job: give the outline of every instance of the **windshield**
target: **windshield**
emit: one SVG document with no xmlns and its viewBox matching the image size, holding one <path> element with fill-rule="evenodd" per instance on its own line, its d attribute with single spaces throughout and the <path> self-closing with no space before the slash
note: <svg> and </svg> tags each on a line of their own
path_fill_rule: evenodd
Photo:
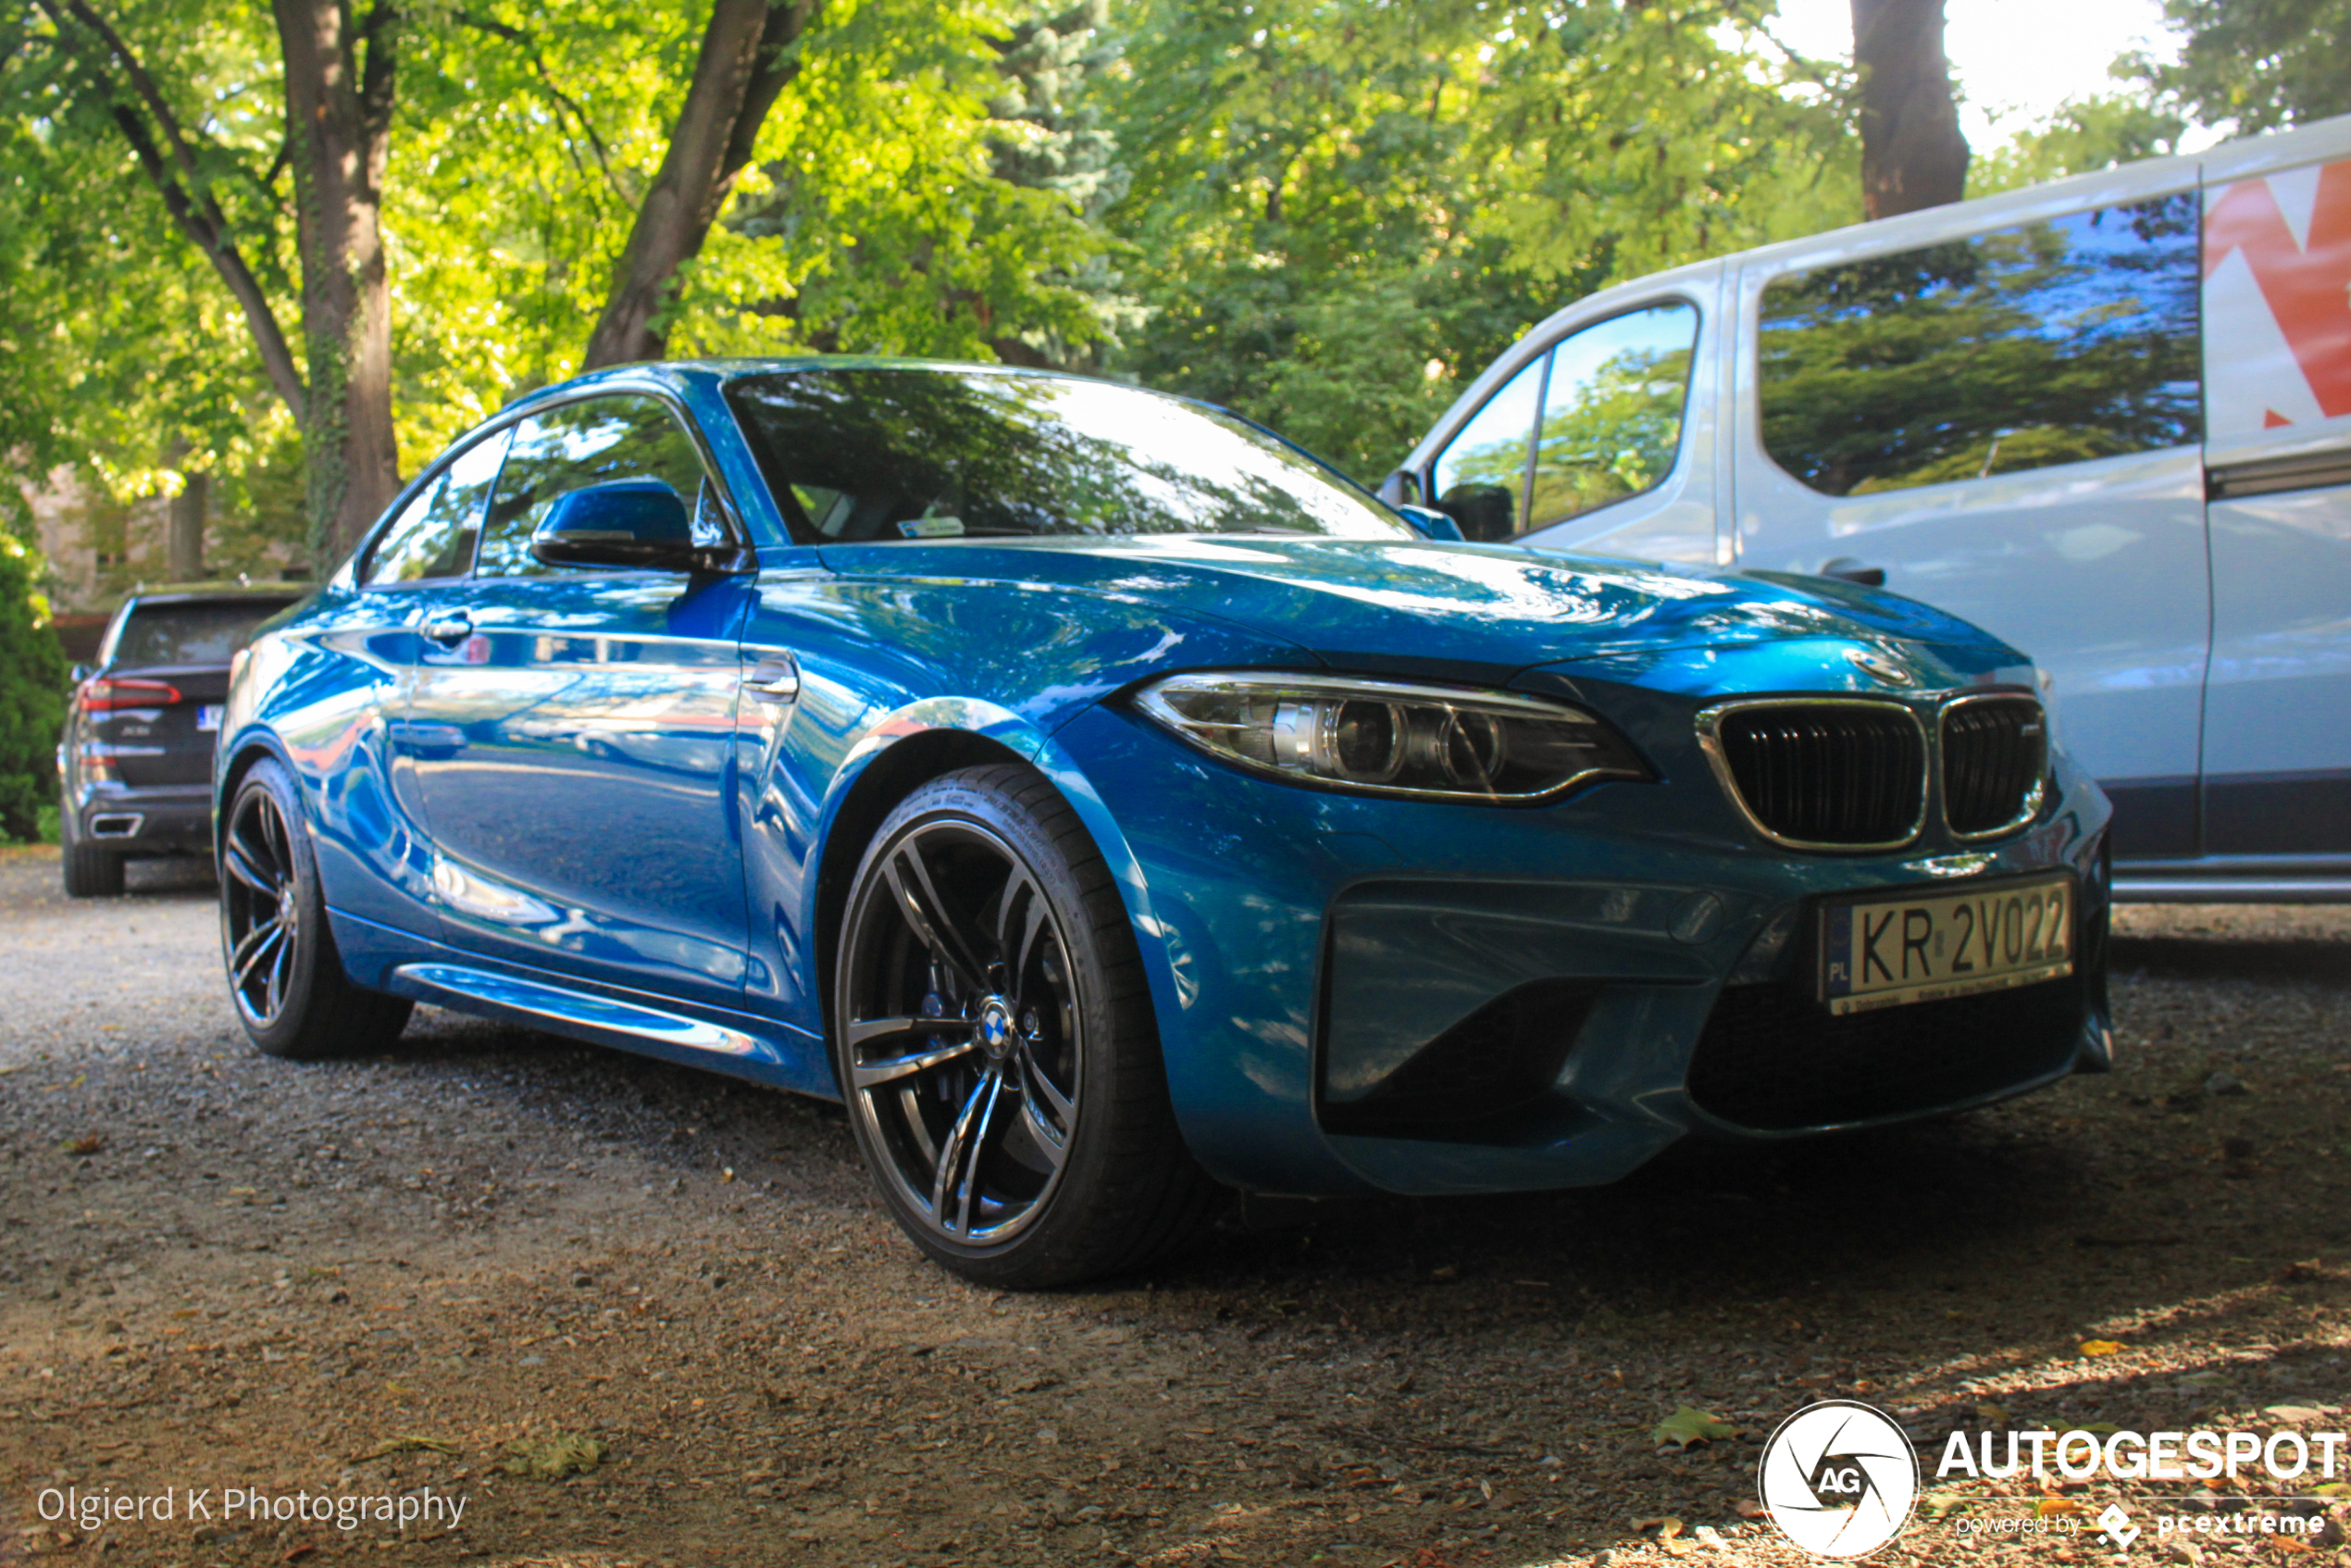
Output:
<svg viewBox="0 0 2351 1568">
<path fill-rule="evenodd" d="M 230 602 L 135 604 L 122 621 L 107 663 L 116 667 L 229 664 L 237 651 L 246 644 L 254 628 L 292 601 L 243 598 Z"/>
<path fill-rule="evenodd" d="M 972 369 L 847 367 L 774 373 L 731 382 L 727 392 L 779 505 L 806 537 L 846 543 L 1016 537 L 1273 532 L 1370 539 L 1413 538 L 1409 527 L 1375 501 L 1287 445 L 1238 419 L 1156 393 L 1090 380 Z"/>
</svg>

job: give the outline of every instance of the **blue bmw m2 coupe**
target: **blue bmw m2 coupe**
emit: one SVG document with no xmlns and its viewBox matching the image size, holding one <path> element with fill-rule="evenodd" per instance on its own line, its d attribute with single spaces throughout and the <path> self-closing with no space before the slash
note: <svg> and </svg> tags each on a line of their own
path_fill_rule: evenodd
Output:
<svg viewBox="0 0 2351 1568">
<path fill-rule="evenodd" d="M 628 367 L 583 378 L 514 404 L 433 463 L 320 591 L 268 625 L 238 662 L 216 767 L 224 954 L 236 1008 L 260 1050 L 296 1058 L 382 1048 L 422 1000 L 841 1100 L 888 1206 L 930 1256 L 991 1285 L 1041 1287 L 1138 1265 L 1179 1241 L 1227 1187 L 1289 1195 L 1469 1193 L 1610 1182 L 1691 1134 L 1773 1139 L 1979 1106 L 2107 1064 L 2108 803 L 2054 743 L 2026 656 L 1919 604 L 1839 580 L 1703 571 L 1441 540 L 1266 431 L 1217 410 L 1112 383 L 1013 369 L 834 359 Z"/>
</svg>

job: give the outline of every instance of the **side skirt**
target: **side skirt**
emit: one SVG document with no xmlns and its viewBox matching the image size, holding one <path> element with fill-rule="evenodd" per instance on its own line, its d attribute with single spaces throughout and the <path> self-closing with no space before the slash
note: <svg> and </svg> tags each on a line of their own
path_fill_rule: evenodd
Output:
<svg viewBox="0 0 2351 1568">
<path fill-rule="evenodd" d="M 2351 902 L 2351 854 L 2208 856 L 2184 860 L 2117 861 L 2112 890 L 2117 902 L 2215 902 L 2318 903 Z"/>
<path fill-rule="evenodd" d="M 765 1085 L 833 1100 L 840 1098 L 822 1040 L 808 1031 L 777 1020 L 603 987 L 469 953 L 331 908 L 330 917 L 338 949 L 355 983 L 422 1002 L 725 1074 Z"/>
</svg>

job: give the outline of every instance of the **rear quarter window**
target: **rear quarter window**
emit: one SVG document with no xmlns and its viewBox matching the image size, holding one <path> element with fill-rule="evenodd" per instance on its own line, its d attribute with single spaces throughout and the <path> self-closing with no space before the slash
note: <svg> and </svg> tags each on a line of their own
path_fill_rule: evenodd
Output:
<svg viewBox="0 0 2351 1568">
<path fill-rule="evenodd" d="M 1832 495 L 1866 494 L 2187 445 L 2202 439 L 2198 361 L 2198 198 L 2183 194 L 1996 230 L 1975 237 L 1773 279 L 1763 292 L 1758 343 L 1762 445 L 1776 464 L 1813 490 Z"/>
</svg>

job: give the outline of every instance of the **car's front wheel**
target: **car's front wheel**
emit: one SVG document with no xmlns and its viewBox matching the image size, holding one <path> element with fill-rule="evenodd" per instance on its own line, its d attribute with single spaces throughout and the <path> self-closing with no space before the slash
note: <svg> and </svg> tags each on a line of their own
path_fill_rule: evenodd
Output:
<svg viewBox="0 0 2351 1568">
<path fill-rule="evenodd" d="M 1108 868 L 1075 814 L 1044 777 L 1020 765 L 959 770 L 923 786 L 891 812 L 864 856 L 848 898 L 832 999 L 835 1066 L 862 1152 L 894 1215 L 925 1252 L 969 1278 L 1005 1288 L 1049 1288 L 1140 1265 L 1181 1242 L 1211 1211 L 1217 1189 L 1191 1158 L 1173 1117 L 1145 976 L 1128 919 Z"/>
<path fill-rule="evenodd" d="M 383 1049 L 399 1038 L 414 1006 L 410 1001 L 361 988 L 350 980 L 333 943 L 313 851 L 292 775 L 276 760 L 261 760 L 243 777 L 231 799 L 218 852 L 223 953 L 233 1002 L 245 1031 L 257 1048 L 270 1055 L 296 1059 L 355 1055 Z"/>
</svg>

